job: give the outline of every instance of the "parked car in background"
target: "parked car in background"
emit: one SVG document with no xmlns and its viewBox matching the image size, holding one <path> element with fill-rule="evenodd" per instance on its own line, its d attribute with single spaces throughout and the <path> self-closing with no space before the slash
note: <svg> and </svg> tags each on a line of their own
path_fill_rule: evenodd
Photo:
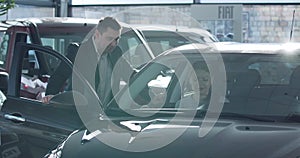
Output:
<svg viewBox="0 0 300 158">
<path fill-rule="evenodd" d="M 242 49 L 226 50 L 205 44 L 189 44 L 167 51 L 150 62 L 139 72 L 133 78 L 131 84 L 124 88 L 115 98 L 100 116 L 94 119 L 94 124 L 85 124 L 85 128 L 74 131 L 67 139 L 45 157 L 50 158 L 60 158 L 93 157 L 99 156 L 108 157 L 176 157 L 180 158 L 188 156 L 193 157 L 241 157 L 246 158 L 259 157 L 268 158 L 297 157 L 300 153 L 299 137 L 300 123 L 299 115 L 300 109 L 299 93 L 300 77 L 300 49 L 279 49 L 263 51 L 252 49 L 246 51 Z"/>
<path fill-rule="evenodd" d="M 0 23 L 0 36 L 1 40 L 0 55 L 0 70 L 9 73 L 12 65 L 13 53 L 16 43 L 20 41 L 46 46 L 51 49 L 55 50 L 61 54 L 65 55 L 68 47 L 72 42 L 80 43 L 97 24 L 99 19 L 68 18 L 46 17 L 44 18 L 31 18 L 12 20 L 4 21 Z M 35 99 L 40 93 L 45 91 L 47 78 L 53 73 L 58 63 L 60 62 L 52 58 L 48 59 L 35 54 L 35 52 L 31 51 L 26 56 L 26 60 L 24 59 L 22 74 L 22 91 L 21 95 L 28 98 Z M 124 23 L 121 23 L 123 28 L 122 35 L 119 45 L 124 52 L 127 59 L 134 67 L 138 67 L 153 58 L 154 56 L 145 41 L 136 29 Z M 139 46 L 139 55 L 134 52 L 128 52 L 133 49 L 131 48 Z M 18 39 L 20 34 L 24 35 L 23 39 Z"/>
<path fill-rule="evenodd" d="M 217 33 L 216 35 L 217 39 L 221 42 L 232 42 L 234 37 L 234 34 L 232 33 L 228 33 L 225 35 L 222 33 Z"/>
<path fill-rule="evenodd" d="M 152 49 L 155 55 L 157 55 L 161 53 L 166 50 L 183 45 L 193 43 L 205 43 L 218 42 L 218 39 L 213 35 L 206 30 L 204 29 L 196 28 L 192 28 L 183 26 L 163 25 L 132 25 L 134 26 L 140 31 L 141 31 L 147 41 Z"/>
<path fill-rule="evenodd" d="M 65 50 L 71 42 L 79 42 L 84 39 L 91 30 L 97 24 L 98 20 L 94 19 L 62 18 L 35 18 L 33 19 L 27 19 L 1 22 L 0 33 L 2 36 L 0 59 L 0 65 L 1 69 L 0 76 L 0 83 L 1 91 L 6 93 L 7 99 L 1 107 L 0 116 L 0 128 L 10 132 L 4 132 L 0 131 L 1 137 L 1 142 L 5 142 L 12 137 L 14 139 L 12 145 L 0 144 L 0 149 L 2 156 L 17 151 L 17 154 L 9 155 L 6 157 L 24 157 L 28 158 L 35 157 L 40 157 L 45 154 L 65 138 L 70 132 L 83 126 L 82 122 L 77 113 L 75 106 L 72 104 L 72 97 L 67 99 L 70 103 L 53 102 L 49 104 L 43 104 L 39 99 L 44 92 L 47 85 L 47 81 L 61 62 L 66 63 L 71 68 L 72 64 L 65 57 Z M 119 45 L 125 52 L 134 46 L 139 45 L 141 51 L 136 53 L 126 54 L 127 59 L 136 69 L 154 57 L 147 44 L 137 30 L 122 22 L 123 30 Z M 26 150 L 21 148 L 26 146 Z M 11 132 L 11 135 L 6 134 Z"/>
</svg>

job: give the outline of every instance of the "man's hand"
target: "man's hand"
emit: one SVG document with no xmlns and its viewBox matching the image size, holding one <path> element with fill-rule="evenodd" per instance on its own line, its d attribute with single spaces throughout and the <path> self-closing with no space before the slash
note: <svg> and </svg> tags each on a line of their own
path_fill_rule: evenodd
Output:
<svg viewBox="0 0 300 158">
<path fill-rule="evenodd" d="M 40 100 L 44 103 L 46 104 L 50 104 L 49 103 L 52 97 L 53 99 L 54 95 L 48 95 L 44 97 Z"/>
</svg>

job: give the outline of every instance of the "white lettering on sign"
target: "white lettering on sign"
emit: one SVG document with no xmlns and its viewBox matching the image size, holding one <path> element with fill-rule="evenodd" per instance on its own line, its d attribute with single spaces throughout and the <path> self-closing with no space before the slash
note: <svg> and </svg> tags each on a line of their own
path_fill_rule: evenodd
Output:
<svg viewBox="0 0 300 158">
<path fill-rule="evenodd" d="M 234 6 L 218 6 L 218 18 L 221 19 L 233 19 L 233 12 Z"/>
</svg>

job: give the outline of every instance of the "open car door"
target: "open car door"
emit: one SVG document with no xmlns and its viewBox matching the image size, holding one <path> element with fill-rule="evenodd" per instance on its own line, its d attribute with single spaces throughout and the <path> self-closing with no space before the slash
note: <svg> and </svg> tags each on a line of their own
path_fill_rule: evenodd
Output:
<svg viewBox="0 0 300 158">
<path fill-rule="evenodd" d="M 55 51 L 46 47 L 22 42 L 17 44 L 14 53 L 13 64 L 11 68 L 11 72 L 9 76 L 7 94 L 7 99 L 4 103 L 1 109 L 1 115 L 0 120 L 1 127 L 9 130 L 14 133 L 23 140 L 25 140 L 26 146 L 31 152 L 30 154 L 34 157 L 41 157 L 46 153 L 53 148 L 69 134 L 76 129 L 82 127 L 82 122 L 77 113 L 73 98 L 74 93 L 70 92 L 62 93 L 58 99 L 53 101 L 48 104 L 42 103 L 39 99 L 44 95 L 47 84 L 47 80 L 52 74 L 55 69 L 61 62 L 65 62 L 72 69 L 72 63 L 67 58 Z M 48 62 L 48 67 L 46 68 L 39 65 L 37 56 L 45 58 Z M 21 153 L 22 157 L 30 157 Z"/>
</svg>

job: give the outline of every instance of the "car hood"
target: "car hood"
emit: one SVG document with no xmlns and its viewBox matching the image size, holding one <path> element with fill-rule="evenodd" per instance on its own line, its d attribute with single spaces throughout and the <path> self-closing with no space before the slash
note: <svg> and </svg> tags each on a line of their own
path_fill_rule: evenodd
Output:
<svg viewBox="0 0 300 158">
<path fill-rule="evenodd" d="M 126 132 L 117 133 L 112 140 L 108 140 L 113 137 L 107 133 L 87 132 L 87 130 L 81 130 L 72 134 L 63 144 L 62 153 L 62 157 L 93 157 L 97 156 L 102 157 L 152 157 L 176 157 L 180 158 L 185 157 L 209 158 L 228 157 L 258 158 L 295 157 L 300 156 L 300 128 L 299 124 L 291 123 L 292 124 L 271 122 L 243 121 L 222 120 L 217 122 L 209 133 L 203 137 L 199 137 L 199 131 L 201 126 L 201 119 L 188 126 L 181 124 L 171 125 L 162 121 L 154 124 L 150 124 L 139 133 L 149 133 L 144 135 L 135 135 L 134 137 Z M 166 145 L 150 151 L 141 152 L 140 148 L 145 148 L 155 145 L 159 146 L 169 139 L 172 135 L 180 133 L 180 131 L 184 131 L 181 135 Z M 126 146 L 122 150 L 116 149 L 120 147 L 113 147 L 102 142 L 97 139 L 97 135 L 110 142 L 118 140 L 119 146 Z M 89 140 L 82 141 L 89 133 Z M 152 136 L 150 133 L 160 131 Z M 135 151 L 128 151 L 133 148 Z"/>
</svg>

